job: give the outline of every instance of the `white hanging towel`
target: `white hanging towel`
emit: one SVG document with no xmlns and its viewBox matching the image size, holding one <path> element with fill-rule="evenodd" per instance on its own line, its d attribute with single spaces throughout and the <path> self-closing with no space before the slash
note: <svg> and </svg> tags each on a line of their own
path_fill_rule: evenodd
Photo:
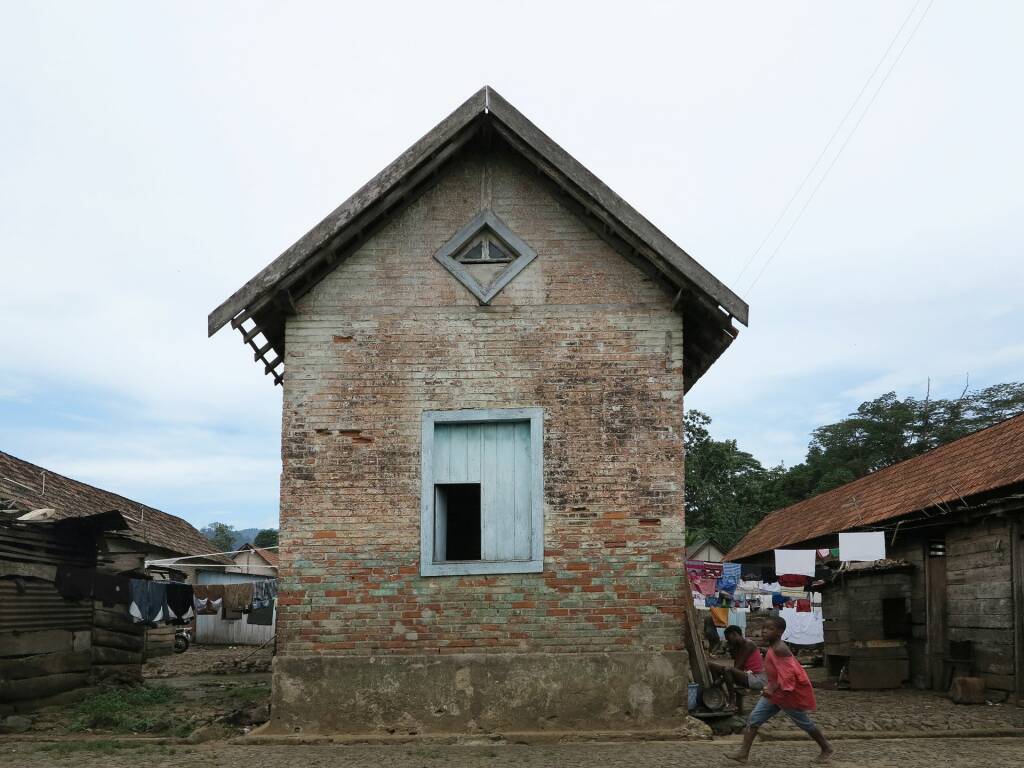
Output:
<svg viewBox="0 0 1024 768">
<path fill-rule="evenodd" d="M 799 612 L 792 608 L 781 608 L 780 615 L 786 622 L 787 626 L 782 638 L 784 642 L 802 645 L 814 645 L 824 642 L 823 621 L 821 611 Z"/>
<path fill-rule="evenodd" d="M 839 533 L 839 560 L 844 561 L 873 561 L 885 558 L 885 537 L 883 531 L 875 531 L 871 532 Z"/>
<path fill-rule="evenodd" d="M 815 576 L 816 550 L 786 550 L 776 549 L 774 553 L 775 557 L 775 570 L 778 575 L 798 575 Z"/>
</svg>

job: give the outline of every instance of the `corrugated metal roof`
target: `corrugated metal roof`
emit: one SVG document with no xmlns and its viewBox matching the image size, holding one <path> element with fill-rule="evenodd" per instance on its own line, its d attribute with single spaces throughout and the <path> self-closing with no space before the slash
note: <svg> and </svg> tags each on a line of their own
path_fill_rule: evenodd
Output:
<svg viewBox="0 0 1024 768">
<path fill-rule="evenodd" d="M 1002 422 L 908 460 L 883 469 L 827 492 L 769 514 L 726 555 L 726 560 L 737 560 L 827 535 L 877 523 L 986 492 L 1024 482 L 1024 414 Z"/>
</svg>

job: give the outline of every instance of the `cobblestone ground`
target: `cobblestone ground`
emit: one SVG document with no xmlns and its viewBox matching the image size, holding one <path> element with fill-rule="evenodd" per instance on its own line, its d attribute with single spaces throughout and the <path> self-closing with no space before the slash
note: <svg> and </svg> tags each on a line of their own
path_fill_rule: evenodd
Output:
<svg viewBox="0 0 1024 768">
<path fill-rule="evenodd" d="M 815 692 L 818 704 L 815 720 L 826 731 L 940 731 L 952 729 L 975 729 L 1024 728 L 1024 708 L 1009 704 L 968 706 L 954 704 L 951 700 L 932 692 L 912 690 L 876 691 L 824 690 L 818 688 Z M 796 727 L 786 718 L 780 714 L 765 727 L 766 732 L 797 731 Z M 744 704 L 744 713 L 748 714 L 756 700 L 748 697 Z"/>
<path fill-rule="evenodd" d="M 0 766 L 24 768 L 71 765 L 77 768 L 158 768 L 187 765 L 191 768 L 278 768 L 285 765 L 312 768 L 528 768 L 678 768 L 682 766 L 735 765 L 724 756 L 736 746 L 735 740 L 713 742 L 602 744 L 566 744 L 542 746 L 497 745 L 486 747 L 448 746 L 240 746 L 224 744 L 190 747 L 103 748 L 62 750 L 51 745 L 0 743 Z M 854 740 L 837 742 L 836 766 L 883 768 L 975 768 L 982 764 L 1012 766 L 1024 764 L 1024 738 L 958 739 L 936 737 L 904 740 Z M 807 765 L 818 751 L 809 742 L 757 743 L 751 757 L 750 765 L 771 766 Z"/>
</svg>

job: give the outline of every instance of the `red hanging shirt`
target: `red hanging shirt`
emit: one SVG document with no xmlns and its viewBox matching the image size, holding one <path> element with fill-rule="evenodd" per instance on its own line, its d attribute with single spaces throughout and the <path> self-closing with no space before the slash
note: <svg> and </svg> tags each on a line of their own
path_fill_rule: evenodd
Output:
<svg viewBox="0 0 1024 768">
<path fill-rule="evenodd" d="M 772 691 L 768 697 L 771 703 L 783 708 L 805 711 L 812 711 L 816 709 L 816 701 L 813 688 L 807 674 L 794 655 L 780 657 L 775 654 L 774 649 L 770 648 L 765 659 L 765 664 L 768 681 L 768 688 Z"/>
</svg>

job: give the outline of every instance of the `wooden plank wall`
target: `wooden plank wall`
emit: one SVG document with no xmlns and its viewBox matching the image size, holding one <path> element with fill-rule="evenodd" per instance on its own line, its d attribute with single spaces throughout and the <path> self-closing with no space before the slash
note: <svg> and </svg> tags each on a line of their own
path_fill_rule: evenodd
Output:
<svg viewBox="0 0 1024 768">
<path fill-rule="evenodd" d="M 98 678 L 119 677 L 141 678 L 141 665 L 143 660 L 144 630 L 142 626 L 133 623 L 123 605 L 107 606 L 97 601 L 94 605 L 94 623 L 92 631 L 92 657 L 95 673 Z"/>
<path fill-rule="evenodd" d="M 946 539 L 947 579 L 947 639 L 951 641 L 973 641 L 977 674 L 983 677 L 988 690 L 1009 693 L 1015 690 L 1015 620 L 1011 555 L 1012 548 L 1011 527 L 1006 518 L 989 518 L 977 522 L 949 529 Z"/>
</svg>

